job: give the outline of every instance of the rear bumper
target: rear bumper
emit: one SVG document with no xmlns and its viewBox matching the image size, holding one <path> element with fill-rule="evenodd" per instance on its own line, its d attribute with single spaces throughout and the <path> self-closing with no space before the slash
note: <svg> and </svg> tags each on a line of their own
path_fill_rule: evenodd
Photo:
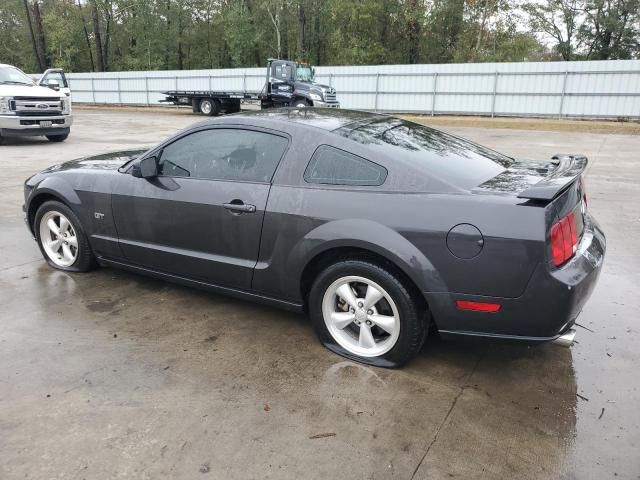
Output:
<svg viewBox="0 0 640 480">
<path fill-rule="evenodd" d="M 50 115 L 22 117 L 11 115 L 0 115 L 0 136 L 10 137 L 25 136 L 61 135 L 69 132 L 70 128 L 73 123 L 73 115 Z M 41 122 L 51 122 L 51 126 L 42 127 Z"/>
<path fill-rule="evenodd" d="M 542 262 L 537 266 L 525 291 L 519 298 L 501 298 L 449 293 L 425 293 L 435 321 L 443 335 L 453 335 L 480 336 L 513 340 L 520 340 L 532 343 L 553 341 L 569 331 L 595 287 L 603 264 L 606 247 L 606 240 L 603 232 L 593 218 L 587 215 L 585 219 L 585 230 L 575 256 L 566 264 L 557 270 Z M 455 300 L 461 300 L 500 303 L 502 307 L 498 313 L 488 313 L 458 310 L 455 306 Z"/>
</svg>

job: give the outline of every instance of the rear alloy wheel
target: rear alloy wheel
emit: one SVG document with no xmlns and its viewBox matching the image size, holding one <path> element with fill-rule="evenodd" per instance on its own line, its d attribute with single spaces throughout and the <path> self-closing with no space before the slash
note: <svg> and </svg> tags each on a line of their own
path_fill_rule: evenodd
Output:
<svg viewBox="0 0 640 480">
<path fill-rule="evenodd" d="M 421 311 L 419 304 L 396 277 L 381 267 L 364 261 L 348 260 L 330 266 L 319 275 L 311 290 L 309 305 L 313 324 L 322 342 L 332 351 L 361 362 L 386 367 L 397 367 L 412 359 L 419 351 L 425 339 L 428 325 L 426 311 Z"/>
<path fill-rule="evenodd" d="M 200 111 L 204 114 L 210 116 L 216 116 L 219 114 L 220 108 L 218 103 L 215 99 L 203 98 L 200 102 Z"/>
<path fill-rule="evenodd" d="M 68 138 L 69 134 L 64 134 L 60 135 L 47 135 L 46 138 L 51 142 L 62 142 L 66 140 Z"/>
<path fill-rule="evenodd" d="M 36 212 L 34 227 L 37 241 L 44 257 L 51 267 L 68 271 L 87 271 L 94 266 L 95 260 L 86 237 L 75 214 L 65 205 L 56 201 L 47 201 Z"/>
</svg>

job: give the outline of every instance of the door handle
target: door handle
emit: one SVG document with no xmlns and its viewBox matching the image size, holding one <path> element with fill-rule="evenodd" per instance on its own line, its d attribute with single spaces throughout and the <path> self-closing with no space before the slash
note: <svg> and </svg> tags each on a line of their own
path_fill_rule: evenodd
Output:
<svg viewBox="0 0 640 480">
<path fill-rule="evenodd" d="M 233 200 L 232 202 L 223 204 L 223 207 L 233 213 L 235 212 L 242 213 L 256 213 L 256 205 L 245 204 L 240 200 Z"/>
</svg>

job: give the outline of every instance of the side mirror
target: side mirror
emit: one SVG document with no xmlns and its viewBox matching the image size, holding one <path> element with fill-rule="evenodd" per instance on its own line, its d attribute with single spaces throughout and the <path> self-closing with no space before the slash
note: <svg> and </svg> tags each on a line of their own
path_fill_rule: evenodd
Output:
<svg viewBox="0 0 640 480">
<path fill-rule="evenodd" d="M 158 176 L 158 159 L 154 156 L 144 158 L 134 165 L 131 172 L 133 176 L 140 178 L 152 178 Z"/>
<path fill-rule="evenodd" d="M 60 89 L 60 85 L 58 81 L 59 80 L 52 79 L 50 80 L 48 80 L 45 84 L 47 87 L 56 91 L 59 91 Z"/>
</svg>

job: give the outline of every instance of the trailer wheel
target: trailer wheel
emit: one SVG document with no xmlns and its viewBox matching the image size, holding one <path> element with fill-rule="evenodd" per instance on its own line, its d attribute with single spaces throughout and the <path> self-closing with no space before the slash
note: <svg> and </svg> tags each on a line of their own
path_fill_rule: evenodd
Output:
<svg viewBox="0 0 640 480">
<path fill-rule="evenodd" d="M 216 99 L 204 98 L 200 102 L 200 110 L 203 114 L 211 116 L 217 116 L 220 111 L 220 107 L 219 103 Z"/>
</svg>

